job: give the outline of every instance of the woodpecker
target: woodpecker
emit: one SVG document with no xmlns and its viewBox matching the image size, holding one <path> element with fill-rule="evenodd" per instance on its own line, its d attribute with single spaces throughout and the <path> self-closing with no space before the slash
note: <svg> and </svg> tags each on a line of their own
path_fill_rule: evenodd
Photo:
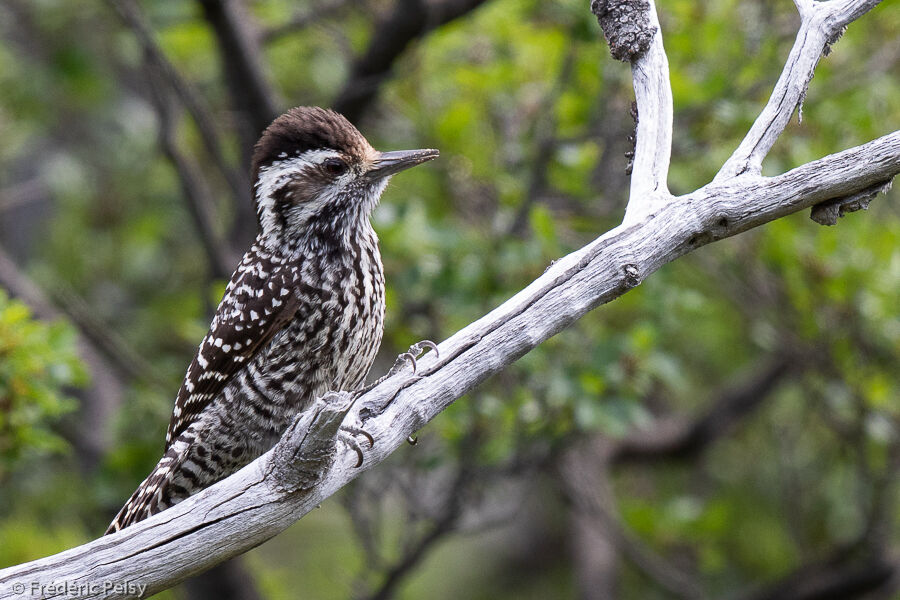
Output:
<svg viewBox="0 0 900 600">
<path fill-rule="evenodd" d="M 369 219 L 392 174 L 438 157 L 437 149 L 377 152 L 346 118 L 331 110 L 314 107 L 297 107 L 280 116 L 264 132 L 254 148 L 251 168 L 259 234 L 236 269 L 179 390 L 166 436 L 164 455 L 113 520 L 106 533 L 112 533 L 159 512 L 231 474 L 271 448 L 295 417 L 326 392 L 357 389 L 364 381 L 381 343 L 385 305 L 383 268 L 377 238 Z"/>
</svg>

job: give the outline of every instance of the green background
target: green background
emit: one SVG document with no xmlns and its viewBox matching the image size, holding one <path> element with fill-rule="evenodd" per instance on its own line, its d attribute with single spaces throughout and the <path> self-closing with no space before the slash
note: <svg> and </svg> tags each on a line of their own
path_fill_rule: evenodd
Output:
<svg viewBox="0 0 900 600">
<path fill-rule="evenodd" d="M 242 565 L 258 595 L 272 599 L 373 597 L 393 572 L 398 579 L 387 598 L 572 598 L 601 567 L 614 598 L 773 597 L 793 580 L 887 569 L 897 580 L 897 470 L 900 465 L 900 205 L 894 191 L 828 229 L 799 214 L 702 249 L 660 270 L 634 291 L 589 315 L 450 407 L 396 454 L 275 539 L 248 553 Z M 153 88 L 170 106 L 176 147 L 193 161 L 209 197 L 213 237 L 235 263 L 247 242 L 249 197 L 234 193 L 206 147 L 196 123 L 159 77 L 152 78 L 134 34 L 105 2 L 0 0 L 0 243 L 20 268 L 67 317 L 35 320 L 23 304 L 0 295 L 0 567 L 38 558 L 95 538 L 159 457 L 175 393 L 226 282 L 209 260 L 171 160 L 161 151 Z M 620 223 L 626 198 L 632 92 L 629 65 L 612 60 L 586 1 L 489 0 L 456 20 L 416 37 L 377 82 L 378 98 L 353 119 L 377 149 L 440 148 L 441 158 L 395 178 L 373 217 L 384 257 L 388 289 L 386 339 L 372 376 L 383 374 L 398 353 L 419 339 L 443 340 L 538 277 L 549 263 Z M 660 18 L 670 65 L 675 111 L 670 189 L 682 195 L 710 181 L 765 103 L 797 33 L 799 18 L 791 2 L 660 1 Z M 769 176 L 894 131 L 900 120 L 900 9 L 886 1 L 854 24 L 820 63 L 803 104 L 763 165 Z M 279 111 L 300 104 L 329 106 L 340 93 L 382 19 L 397 7 L 385 1 L 323 3 L 258 0 L 246 2 L 246 25 L 259 35 L 260 62 Z M 248 135 L 240 131 L 241 108 L 230 95 L 215 32 L 196 3 L 158 0 L 139 4 L 156 42 L 200 100 L 221 140 L 224 163 L 245 178 Z M 741 413 L 708 426 L 712 434 L 691 450 L 621 457 L 623 444 L 715 416 L 737 389 L 777 370 L 776 380 Z M 88 328 L 100 331 L 101 363 L 86 363 L 76 341 Z M 115 393 L 98 391 L 97 369 L 108 370 L 120 387 Z M 586 510 L 576 492 L 584 487 L 598 506 Z M 203 597 L 182 587 L 161 597 Z M 592 476 L 581 478 L 571 464 L 587 465 Z M 299 15 L 305 24 L 278 30 Z M 600 560 L 587 550 L 610 549 Z"/>
</svg>

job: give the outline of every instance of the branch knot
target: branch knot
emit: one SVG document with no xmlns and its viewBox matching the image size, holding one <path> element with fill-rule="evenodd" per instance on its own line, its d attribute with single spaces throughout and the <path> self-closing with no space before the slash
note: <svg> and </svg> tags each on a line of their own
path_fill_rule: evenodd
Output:
<svg viewBox="0 0 900 600">
<path fill-rule="evenodd" d="M 641 280 L 640 271 L 636 265 L 629 263 L 624 266 L 622 270 L 623 274 L 623 287 L 627 290 L 631 289 L 640 284 Z"/>
<path fill-rule="evenodd" d="M 332 466 L 337 452 L 337 443 L 339 430 L 346 415 L 352 407 L 357 396 L 347 392 L 329 392 L 317 400 L 311 408 L 300 413 L 273 449 L 272 457 L 267 470 L 267 476 L 271 475 L 274 487 L 280 492 L 291 493 L 313 489 L 322 479 Z"/>
<path fill-rule="evenodd" d="M 623 61 L 633 61 L 648 50 L 657 31 L 656 27 L 651 25 L 649 15 L 650 5 L 647 0 L 592 0 L 591 9 L 598 21 L 608 42 L 613 58 Z"/>
<path fill-rule="evenodd" d="M 826 201 L 813 206 L 810 215 L 812 220 L 821 225 L 832 226 L 837 224 L 838 219 L 848 213 L 860 210 L 867 210 L 870 203 L 879 193 L 887 193 L 891 188 L 893 179 L 888 179 L 849 196 Z"/>
</svg>

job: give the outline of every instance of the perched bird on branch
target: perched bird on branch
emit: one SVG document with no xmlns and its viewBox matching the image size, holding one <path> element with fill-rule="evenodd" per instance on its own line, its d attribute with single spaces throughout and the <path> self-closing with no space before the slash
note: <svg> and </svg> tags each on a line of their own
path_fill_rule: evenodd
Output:
<svg viewBox="0 0 900 600">
<path fill-rule="evenodd" d="M 162 458 L 114 519 L 106 533 L 115 532 L 169 507 L 234 472 L 271 448 L 296 416 L 329 390 L 353 390 L 363 383 L 382 339 L 385 303 L 383 269 L 376 235 L 368 219 L 393 174 L 437 157 L 438 150 L 377 152 L 348 120 L 336 112 L 315 107 L 297 107 L 280 116 L 264 131 L 254 150 L 252 166 L 253 189 L 259 226 L 257 238 L 235 271 L 177 395 Z"/>
</svg>

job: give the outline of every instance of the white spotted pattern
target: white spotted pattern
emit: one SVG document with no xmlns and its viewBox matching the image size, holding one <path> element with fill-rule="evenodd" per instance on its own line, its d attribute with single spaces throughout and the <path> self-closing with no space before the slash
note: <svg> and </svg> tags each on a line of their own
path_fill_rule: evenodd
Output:
<svg viewBox="0 0 900 600">
<path fill-rule="evenodd" d="M 109 531 L 114 531 L 170 506 L 227 475 L 269 449 L 297 414 L 328 390 L 351 390 L 362 384 L 380 346 L 384 315 L 384 280 L 377 238 L 368 218 L 388 180 L 362 186 L 350 172 L 335 182 L 326 194 L 302 207 L 290 206 L 290 219 L 276 213 L 276 194 L 313 163 L 337 155 L 334 150 L 316 150 L 294 157 L 284 156 L 261 169 L 256 188 L 260 233 L 233 275 L 178 394 L 167 436 L 164 456 L 114 520 Z"/>
</svg>

